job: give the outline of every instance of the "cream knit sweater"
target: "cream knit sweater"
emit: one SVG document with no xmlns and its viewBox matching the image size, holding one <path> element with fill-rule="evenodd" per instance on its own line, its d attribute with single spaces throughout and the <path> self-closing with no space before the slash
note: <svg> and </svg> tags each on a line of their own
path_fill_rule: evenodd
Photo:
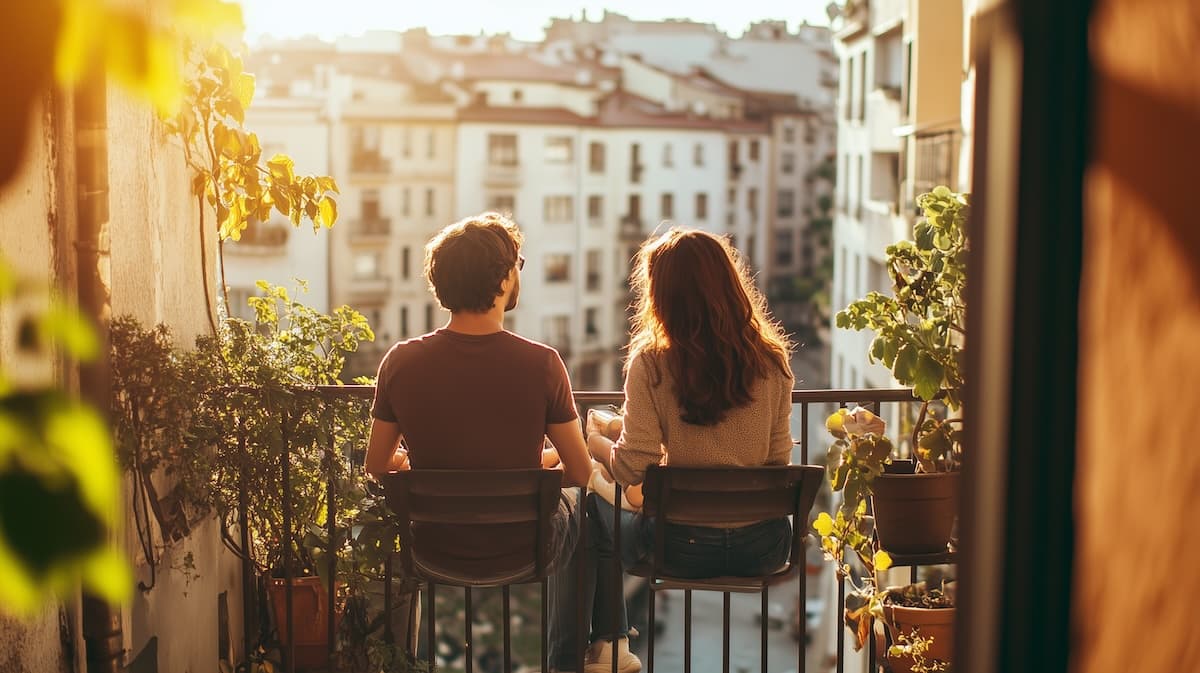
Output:
<svg viewBox="0 0 1200 673">
<path fill-rule="evenodd" d="M 640 353 L 632 357 L 626 378 L 624 428 L 614 447 L 612 459 L 614 475 L 621 485 L 641 484 L 648 466 L 662 462 L 677 466 L 753 466 L 789 464 L 792 450 L 790 430 L 791 396 L 793 377 L 774 367 L 768 377 L 755 381 L 750 404 L 729 411 L 723 421 L 713 426 L 692 425 L 682 421 L 673 378 L 660 358 L 652 354 Z"/>
</svg>

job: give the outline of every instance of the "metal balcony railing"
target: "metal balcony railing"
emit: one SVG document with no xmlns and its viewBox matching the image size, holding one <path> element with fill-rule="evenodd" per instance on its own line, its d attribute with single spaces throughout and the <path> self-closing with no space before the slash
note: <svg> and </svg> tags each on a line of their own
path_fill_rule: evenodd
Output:
<svg viewBox="0 0 1200 673">
<path fill-rule="evenodd" d="M 837 408 L 860 404 L 887 418 L 920 404 L 909 389 L 845 389 L 841 390 L 796 390 L 792 392 L 793 419 L 798 419 L 799 433 L 793 463 L 809 464 L 813 455 L 809 429 L 823 430 L 823 418 Z M 328 480 L 324 493 L 324 533 L 333 541 L 351 533 L 339 530 L 334 481 L 347 471 L 361 471 L 366 447 L 341 454 L 331 431 L 321 462 Z M 794 625 L 798 652 L 794 661 L 781 662 L 768 659 L 766 596 L 761 617 L 761 671 L 790 670 L 807 673 L 808 607 L 807 572 L 798 572 L 798 622 Z M 279 492 L 282 499 L 283 529 L 300 535 L 317 527 L 314 523 L 297 521 L 293 500 L 290 467 L 302 449 L 289 444 L 289 419 L 279 414 Z M 369 402 L 374 396 L 374 386 L 348 385 L 298 389 L 293 392 L 317 406 L 350 401 Z M 256 605 L 255 572 L 249 559 L 243 556 L 244 652 L 254 652 L 262 642 L 256 636 L 250 616 L 266 608 Z M 410 655 L 426 659 L 432 667 L 437 658 L 435 585 L 422 585 L 425 602 L 422 620 L 427 631 L 416 642 L 434 644 Z M 466 673 L 473 673 L 480 653 L 473 651 L 474 614 L 472 588 L 464 588 L 464 639 L 455 642 L 467 644 L 463 659 Z M 675 667 L 676 662 L 658 662 L 664 670 L 692 671 L 692 591 L 684 591 L 684 645 L 682 666 Z M 894 567 L 910 566 L 910 580 L 916 583 L 918 566 L 954 563 L 954 552 L 916 556 L 892 555 Z M 575 392 L 575 401 L 582 419 L 588 409 L 624 402 L 621 392 Z M 278 632 L 293 634 L 293 583 L 299 571 L 286 560 L 281 571 L 285 584 L 286 623 L 275 626 Z M 338 647 L 338 600 L 322 601 L 326 613 L 321 620 L 327 628 L 327 648 L 331 662 Z M 242 550 L 252 548 L 247 513 L 258 494 L 247 493 L 243 482 L 240 498 L 238 541 Z M 510 616 L 510 591 L 504 586 L 502 635 L 504 644 L 503 671 L 512 671 L 511 648 L 513 622 Z M 314 570 L 321 574 L 322 585 L 329 596 L 337 596 L 338 554 L 327 554 Z M 386 564 L 383 614 L 385 639 L 391 637 L 394 607 L 391 564 Z M 722 634 L 722 671 L 730 671 L 730 595 L 725 592 Z M 836 671 L 845 672 L 847 630 L 843 622 L 836 625 Z M 282 649 L 285 672 L 296 671 L 296 644 L 294 639 Z M 649 660 L 644 663 L 648 673 L 656 670 L 653 655 L 654 621 L 642 637 L 649 638 Z M 874 636 L 867 641 L 867 660 L 875 671 L 879 662 Z M 841 614 L 847 588 L 844 580 L 837 583 L 836 613 Z M 544 663 L 547 625 L 544 609 L 541 628 L 542 659 Z M 620 535 L 615 538 L 616 558 L 620 558 Z M 792 523 L 810 531 L 810 521 Z M 809 520 L 824 506 L 819 499 Z M 819 449 L 823 454 L 825 441 L 819 441 Z M 305 459 L 312 460 L 312 452 L 305 452 Z M 245 447 L 246 435 L 237 440 Z M 813 545 L 811 534 L 804 544 Z M 889 423 L 889 427 L 899 427 L 901 423 Z"/>
</svg>

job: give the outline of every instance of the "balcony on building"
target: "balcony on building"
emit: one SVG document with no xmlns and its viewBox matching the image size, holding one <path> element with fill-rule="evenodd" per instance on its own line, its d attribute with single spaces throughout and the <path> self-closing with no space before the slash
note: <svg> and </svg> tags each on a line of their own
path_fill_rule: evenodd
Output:
<svg viewBox="0 0 1200 673">
<path fill-rule="evenodd" d="M 284 254 L 291 231 L 290 223 L 274 221 L 263 222 L 251 221 L 245 229 L 241 231 L 239 241 L 227 241 L 224 251 L 235 255 L 264 256 Z"/>
<path fill-rule="evenodd" d="M 620 218 L 619 233 L 619 237 L 624 240 L 641 242 L 645 236 L 645 231 L 644 222 L 640 215 L 626 214 Z"/>
<path fill-rule="evenodd" d="M 349 229 L 349 235 L 351 243 L 358 244 L 379 244 L 384 243 L 389 239 L 391 232 L 391 220 L 387 218 L 373 217 L 375 218 L 362 218 L 351 221 Z"/>
<path fill-rule="evenodd" d="M 365 276 L 351 276 L 347 283 L 348 295 L 347 300 L 351 303 L 357 302 L 374 303 L 387 298 L 390 293 L 392 284 L 390 276 L 380 275 L 367 275 Z"/>
<path fill-rule="evenodd" d="M 937 185 L 945 185 L 953 190 L 958 188 L 957 173 L 961 132 L 955 128 L 917 134 L 913 141 L 914 161 L 914 171 L 911 182 L 911 194 L 907 194 L 905 209 L 909 214 L 915 216 L 920 214 L 916 204 L 916 198 L 921 194 L 932 191 Z"/>
<path fill-rule="evenodd" d="M 631 164 L 630 171 L 630 182 L 633 184 L 640 184 L 645 170 L 645 165 L 639 161 Z"/>
<path fill-rule="evenodd" d="M 908 0 L 871 0 L 869 8 L 869 24 L 873 34 L 878 35 L 901 27 L 906 17 L 908 4 Z"/>
<path fill-rule="evenodd" d="M 514 159 L 510 161 L 491 161 L 486 165 L 484 179 L 485 187 L 511 188 L 520 184 L 520 164 Z"/>
<path fill-rule="evenodd" d="M 391 162 L 376 149 L 356 148 L 350 154 L 350 164 L 349 168 L 352 175 L 359 176 L 385 176 L 391 173 Z"/>
</svg>

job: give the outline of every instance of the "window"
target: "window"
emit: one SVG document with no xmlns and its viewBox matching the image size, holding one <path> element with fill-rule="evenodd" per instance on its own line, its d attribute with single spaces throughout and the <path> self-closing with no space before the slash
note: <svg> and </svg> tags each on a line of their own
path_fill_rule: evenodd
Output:
<svg viewBox="0 0 1200 673">
<path fill-rule="evenodd" d="M 572 196 L 548 196 L 544 198 L 544 221 L 547 223 L 567 223 L 573 221 L 573 212 L 574 208 Z"/>
<path fill-rule="evenodd" d="M 511 194 L 494 194 L 489 197 L 487 208 L 488 210 L 511 216 L 515 210 L 515 197 Z"/>
<path fill-rule="evenodd" d="M 660 199 L 660 219 L 672 219 L 674 216 L 673 194 L 669 193 L 662 193 Z"/>
<path fill-rule="evenodd" d="M 407 306 L 400 306 L 400 332 L 399 337 L 402 339 L 407 339 L 409 335 L 409 323 L 408 321 L 409 315 Z"/>
<path fill-rule="evenodd" d="M 560 355 L 565 355 L 569 351 L 570 343 L 570 316 L 564 315 L 550 316 L 545 319 L 543 323 L 543 340 L 549 345 L 553 347 L 560 352 Z"/>
<path fill-rule="evenodd" d="M 781 172 L 785 174 L 793 174 L 795 170 L 795 154 L 790 151 L 786 151 L 781 154 Z"/>
<path fill-rule="evenodd" d="M 693 164 L 696 166 L 704 166 L 704 146 L 700 143 L 695 143 L 693 151 Z"/>
<path fill-rule="evenodd" d="M 545 161 L 548 163 L 569 163 L 573 161 L 573 139 L 568 136 L 548 136 L 545 141 Z"/>
<path fill-rule="evenodd" d="M 545 281 L 548 283 L 567 282 L 570 278 L 570 266 L 571 260 L 569 254 L 553 253 L 555 254 L 547 254 L 544 259 L 545 271 Z"/>
<path fill-rule="evenodd" d="M 589 171 L 593 173 L 603 173 L 605 169 L 605 147 L 603 143 L 599 142 L 591 142 L 589 145 Z"/>
<path fill-rule="evenodd" d="M 861 288 L 862 258 L 862 254 L 855 254 L 854 262 L 854 273 L 851 286 L 852 288 L 852 297 L 858 297 L 862 296 Z"/>
<path fill-rule="evenodd" d="M 861 154 L 856 157 L 856 181 L 857 195 L 855 214 L 855 218 L 861 218 L 861 210 L 864 197 L 864 182 L 863 178 L 864 174 L 864 158 Z"/>
<path fill-rule="evenodd" d="M 752 222 L 753 221 L 757 220 L 759 210 L 758 203 L 758 189 L 754 187 L 748 188 L 747 197 L 747 207 L 750 213 Z"/>
<path fill-rule="evenodd" d="M 708 216 L 708 195 L 705 193 L 697 193 L 695 197 L 695 216 L 697 220 L 706 220 Z"/>
<path fill-rule="evenodd" d="M 599 195 L 589 195 L 587 201 L 587 212 L 589 224 L 593 226 L 600 226 L 603 222 L 603 196 Z"/>
<path fill-rule="evenodd" d="M 426 142 L 427 150 L 427 158 L 431 159 L 435 157 L 435 143 L 436 141 L 435 130 L 431 129 L 427 132 L 427 144 Z"/>
<path fill-rule="evenodd" d="M 794 232 L 790 229 L 782 229 L 776 231 L 775 252 L 775 261 L 778 266 L 785 267 L 791 266 L 794 260 Z"/>
<path fill-rule="evenodd" d="M 859 67 L 859 72 L 857 80 L 857 118 L 860 122 L 864 120 L 865 116 L 866 74 L 867 51 L 860 55 L 858 63 Z"/>
<path fill-rule="evenodd" d="M 793 190 L 789 189 L 780 189 L 777 195 L 777 212 L 779 217 L 788 218 L 794 216 L 795 200 L 795 195 Z"/>
<path fill-rule="evenodd" d="M 630 163 L 630 182 L 635 183 L 640 182 L 644 167 L 640 159 L 640 144 L 634 142 L 631 146 Z"/>
<path fill-rule="evenodd" d="M 748 266 L 754 267 L 756 258 L 756 234 L 750 234 L 747 241 L 746 256 Z"/>
<path fill-rule="evenodd" d="M 407 126 L 403 128 L 401 135 L 401 151 L 402 157 L 407 158 L 411 157 L 412 133 L 412 128 Z"/>
<path fill-rule="evenodd" d="M 628 209 L 626 214 L 628 217 L 637 219 L 641 217 L 640 208 L 640 195 L 636 194 L 630 194 L 628 197 Z"/>
<path fill-rule="evenodd" d="M 373 279 L 379 277 L 379 254 L 376 252 L 365 252 L 357 255 L 354 260 L 353 272 L 355 278 L 362 279 Z"/>
<path fill-rule="evenodd" d="M 238 318 L 249 321 L 256 321 L 256 311 L 248 304 L 251 297 L 257 296 L 254 290 L 249 288 L 234 288 L 230 287 L 228 292 L 229 298 L 229 302 L 226 308 L 231 317 Z"/>
<path fill-rule="evenodd" d="M 597 390 L 600 386 L 600 363 L 593 361 L 582 363 L 579 372 L 580 390 Z"/>
<path fill-rule="evenodd" d="M 401 214 L 406 217 L 409 216 L 411 211 L 410 204 L 411 191 L 409 187 L 403 187 L 401 194 Z"/>
<path fill-rule="evenodd" d="M 410 255 L 411 251 L 409 246 L 403 246 L 401 253 L 402 278 L 405 280 L 409 280 L 411 271 L 410 266 Z"/>
<path fill-rule="evenodd" d="M 488 163 L 494 165 L 514 166 L 518 164 L 517 148 L 517 136 L 513 134 L 488 134 Z"/>
<path fill-rule="evenodd" d="M 789 122 L 784 125 L 782 133 L 783 142 L 788 143 L 794 142 L 795 138 L 795 130 L 792 124 Z"/>
<path fill-rule="evenodd" d="M 519 89 L 514 89 L 512 95 L 512 101 L 515 103 L 519 103 L 523 101 L 523 91 Z"/>
<path fill-rule="evenodd" d="M 425 306 L 425 332 L 428 333 L 433 331 L 434 327 L 434 306 L 432 302 L 427 302 Z"/>
<path fill-rule="evenodd" d="M 600 290 L 601 275 L 602 251 L 594 249 L 587 251 L 586 260 L 586 291 L 594 291 Z"/>
<path fill-rule="evenodd" d="M 853 92 L 853 78 L 855 70 L 854 64 L 856 59 L 852 55 L 844 63 L 845 67 L 840 80 L 847 85 L 841 88 L 844 96 L 842 114 L 842 118 L 847 120 L 851 119 Z"/>
<path fill-rule="evenodd" d="M 361 194 L 361 219 L 367 222 L 376 221 L 380 219 L 380 195 L 378 190 L 374 189 L 365 189 Z"/>
<path fill-rule="evenodd" d="M 599 336 L 598 321 L 598 316 L 599 312 L 598 308 L 593 307 L 585 308 L 585 336 L 588 340 L 592 340 Z"/>
<path fill-rule="evenodd" d="M 673 167 L 674 164 L 673 159 L 673 144 L 668 143 L 663 146 L 662 165 L 665 167 Z"/>
<path fill-rule="evenodd" d="M 425 216 L 435 216 L 435 192 L 433 188 L 426 188 L 425 193 Z"/>
<path fill-rule="evenodd" d="M 760 160 L 760 141 L 756 139 L 757 140 L 751 140 L 749 144 L 749 148 L 748 152 L 750 161 L 754 161 L 756 162 Z"/>
</svg>

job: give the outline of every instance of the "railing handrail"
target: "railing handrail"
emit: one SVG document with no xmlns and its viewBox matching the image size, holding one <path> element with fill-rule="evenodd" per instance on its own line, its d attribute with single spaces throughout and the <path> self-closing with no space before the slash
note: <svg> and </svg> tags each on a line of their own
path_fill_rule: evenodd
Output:
<svg viewBox="0 0 1200 673">
<path fill-rule="evenodd" d="M 793 389 L 792 394 L 792 403 L 843 403 L 859 401 L 886 402 L 895 402 L 918 401 L 910 388 L 847 388 L 845 389 Z M 307 387 L 297 387 L 297 390 L 313 392 L 322 399 L 370 399 L 374 397 L 375 385 L 348 384 L 346 385 L 322 385 Z M 577 391 L 573 393 L 576 404 L 597 404 L 616 403 L 624 399 L 624 394 L 621 390 L 605 391 Z"/>
</svg>

